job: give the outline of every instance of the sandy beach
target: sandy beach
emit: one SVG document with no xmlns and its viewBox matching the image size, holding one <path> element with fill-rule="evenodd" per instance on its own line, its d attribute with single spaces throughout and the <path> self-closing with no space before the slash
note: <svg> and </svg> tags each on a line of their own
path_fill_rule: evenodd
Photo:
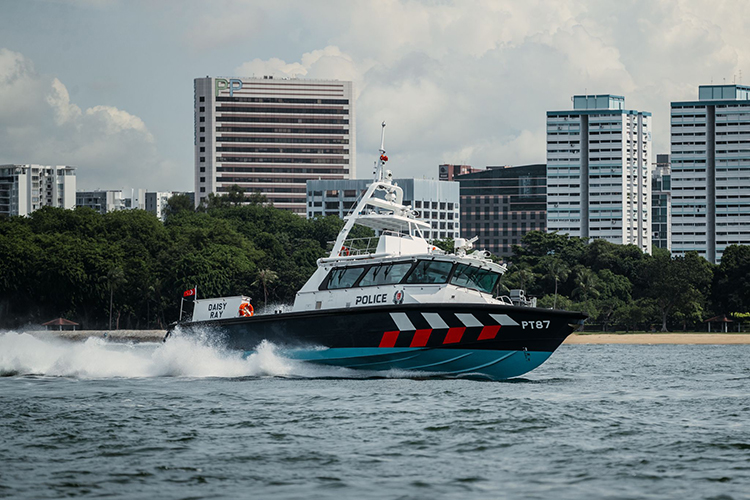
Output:
<svg viewBox="0 0 750 500">
<path fill-rule="evenodd" d="M 719 345 L 742 344 L 750 344 L 750 334 L 743 333 L 655 333 L 653 334 L 573 334 L 565 340 L 564 344 L 671 344 L 694 345 Z"/>
</svg>

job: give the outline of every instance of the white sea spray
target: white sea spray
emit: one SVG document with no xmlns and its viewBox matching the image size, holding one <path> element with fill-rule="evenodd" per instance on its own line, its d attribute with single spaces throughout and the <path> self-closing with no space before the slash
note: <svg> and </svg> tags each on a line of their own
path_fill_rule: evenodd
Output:
<svg viewBox="0 0 750 500">
<path fill-rule="evenodd" d="M 0 332 L 0 375 L 41 375 L 86 378 L 136 377 L 238 377 L 261 376 L 287 376 L 293 372 L 294 361 L 278 356 L 272 344 L 263 343 L 249 357 L 243 357 L 243 352 L 227 350 L 215 342 L 211 342 L 207 336 L 191 337 L 176 335 L 164 343 L 120 343 L 93 337 L 81 342 L 75 342 L 49 337 L 40 337 L 27 333 L 11 332 Z"/>
</svg>

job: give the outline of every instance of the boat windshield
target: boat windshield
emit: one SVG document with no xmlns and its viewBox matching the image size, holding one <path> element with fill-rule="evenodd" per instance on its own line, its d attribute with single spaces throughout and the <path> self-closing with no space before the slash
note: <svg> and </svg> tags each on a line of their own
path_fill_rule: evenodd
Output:
<svg viewBox="0 0 750 500">
<path fill-rule="evenodd" d="M 357 279 L 361 276 L 365 268 L 359 267 L 357 268 L 348 268 L 334 269 L 331 273 L 328 288 L 333 289 L 348 288 L 353 286 Z"/>
<path fill-rule="evenodd" d="M 411 262 L 405 263 L 398 263 L 375 265 L 370 268 L 359 283 L 359 286 L 371 286 L 391 284 L 398 284 L 412 266 Z"/>
<path fill-rule="evenodd" d="M 451 284 L 468 288 L 487 293 L 492 293 L 499 278 L 500 274 L 487 270 L 464 264 L 458 264 L 451 278 Z"/>
<path fill-rule="evenodd" d="M 446 283 L 451 269 L 454 263 L 441 261 L 429 261 L 421 260 L 407 278 L 406 283 L 411 284 L 439 284 Z"/>
</svg>

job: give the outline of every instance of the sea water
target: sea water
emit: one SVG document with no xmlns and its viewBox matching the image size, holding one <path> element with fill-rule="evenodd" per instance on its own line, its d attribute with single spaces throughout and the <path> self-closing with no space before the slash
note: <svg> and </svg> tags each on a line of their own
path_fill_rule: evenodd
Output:
<svg viewBox="0 0 750 500">
<path fill-rule="evenodd" d="M 729 499 L 750 498 L 750 346 L 604 345 L 563 345 L 546 364 L 522 378 L 501 382 L 421 377 L 399 372 L 364 372 L 314 366 L 281 357 L 272 344 L 264 344 L 248 359 L 205 340 L 174 338 L 164 344 L 119 344 L 97 339 L 74 343 L 5 331 L 0 338 L 0 497 L 17 498 L 107 497 L 114 498 L 404 498 L 536 498 L 543 499 L 618 498 L 686 498 Z"/>
</svg>

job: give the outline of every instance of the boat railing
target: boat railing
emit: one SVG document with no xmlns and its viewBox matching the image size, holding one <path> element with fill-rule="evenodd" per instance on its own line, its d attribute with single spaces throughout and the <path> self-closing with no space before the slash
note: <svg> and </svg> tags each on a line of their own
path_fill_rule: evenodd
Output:
<svg viewBox="0 0 750 500">
<path fill-rule="evenodd" d="M 339 256 L 355 256 L 372 254 L 376 252 L 380 236 L 387 235 L 398 237 L 405 237 L 409 236 L 408 234 L 387 230 L 382 230 L 380 235 L 371 237 L 353 238 L 346 239 L 342 247 L 339 252 Z M 328 241 L 328 250 L 332 249 L 336 241 Z"/>
<path fill-rule="evenodd" d="M 496 299 L 506 305 L 514 305 L 510 297 L 506 295 L 501 295 L 503 296 L 497 296 Z"/>
<path fill-rule="evenodd" d="M 377 248 L 379 237 L 375 236 L 376 237 L 351 238 L 345 240 L 342 247 L 339 251 L 339 256 L 353 256 L 370 254 L 375 252 Z M 329 248 L 332 249 L 335 242 L 330 240 L 328 243 Z"/>
</svg>

